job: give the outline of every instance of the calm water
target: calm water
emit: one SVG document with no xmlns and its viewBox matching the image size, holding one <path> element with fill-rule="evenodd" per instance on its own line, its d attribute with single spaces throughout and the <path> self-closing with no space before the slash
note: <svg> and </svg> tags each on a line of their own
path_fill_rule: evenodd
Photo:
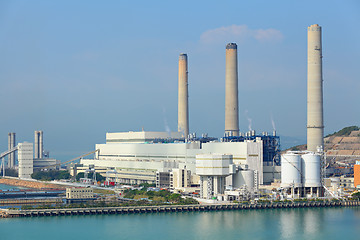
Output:
<svg viewBox="0 0 360 240">
<path fill-rule="evenodd" d="M 5 190 L 16 189 L 20 189 L 17 187 L 3 184 L 0 184 L 0 190 Z"/>
<path fill-rule="evenodd" d="M 75 216 L 45 217 L 9 219 L 0 219 L 0 240 L 16 239 L 74 239 L 183 239 L 283 239 L 359 239 L 360 227 L 360 206 L 351 208 L 288 209 L 278 210 L 257 210 L 210 212 L 170 213 L 137 214 L 121 215 Z"/>
<path fill-rule="evenodd" d="M 21 187 L 13 186 L 2 184 L 0 184 L 0 190 L 16 190 L 21 189 L 25 189 L 27 188 Z"/>
</svg>

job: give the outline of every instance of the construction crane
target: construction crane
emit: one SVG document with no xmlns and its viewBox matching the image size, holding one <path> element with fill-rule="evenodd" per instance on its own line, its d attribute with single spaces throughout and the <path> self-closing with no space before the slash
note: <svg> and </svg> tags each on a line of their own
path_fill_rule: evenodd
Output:
<svg viewBox="0 0 360 240">
<path fill-rule="evenodd" d="M 96 149 L 96 150 L 82 155 L 78 157 L 77 157 L 65 162 L 63 162 L 56 164 L 51 165 L 40 168 L 40 169 L 44 169 L 53 167 L 62 165 L 66 165 L 67 164 L 75 161 L 82 158 L 95 153 L 100 151 L 100 149 Z"/>
</svg>

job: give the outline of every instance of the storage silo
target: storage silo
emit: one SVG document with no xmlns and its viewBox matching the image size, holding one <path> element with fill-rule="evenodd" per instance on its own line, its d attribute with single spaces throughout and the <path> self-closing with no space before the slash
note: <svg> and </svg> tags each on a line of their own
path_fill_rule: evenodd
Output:
<svg viewBox="0 0 360 240">
<path fill-rule="evenodd" d="M 253 189 L 255 184 L 254 177 L 254 170 L 242 170 L 233 175 L 233 187 L 235 188 L 239 188 L 245 185 L 250 189 Z"/>
<path fill-rule="evenodd" d="M 301 156 L 302 160 L 302 178 L 303 186 L 306 187 L 320 187 L 321 185 L 321 171 L 320 167 L 321 159 L 320 155 L 312 152 L 304 154 Z"/>
<path fill-rule="evenodd" d="M 293 152 L 288 152 L 285 154 L 281 155 L 281 186 L 284 187 L 300 187 L 302 186 L 301 177 L 301 155 Z"/>
</svg>

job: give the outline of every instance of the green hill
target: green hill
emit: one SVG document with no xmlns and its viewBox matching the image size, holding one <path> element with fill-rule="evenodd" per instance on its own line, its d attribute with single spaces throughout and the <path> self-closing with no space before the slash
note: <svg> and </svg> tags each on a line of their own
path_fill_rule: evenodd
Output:
<svg viewBox="0 0 360 240">
<path fill-rule="evenodd" d="M 334 134 L 329 134 L 326 136 L 324 137 L 338 136 L 345 137 L 350 135 L 352 131 L 359 131 L 360 129 L 358 126 L 348 126 L 350 127 L 346 127 L 338 131 L 333 133 Z"/>
</svg>

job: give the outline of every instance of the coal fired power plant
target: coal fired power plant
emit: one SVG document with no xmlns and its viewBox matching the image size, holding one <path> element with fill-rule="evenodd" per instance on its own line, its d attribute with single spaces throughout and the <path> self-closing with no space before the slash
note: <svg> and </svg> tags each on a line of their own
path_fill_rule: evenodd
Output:
<svg viewBox="0 0 360 240">
<path fill-rule="evenodd" d="M 228 43 L 225 48 L 225 129 L 223 138 L 210 137 L 205 133 L 199 137 L 189 131 L 188 72 L 188 55 L 184 53 L 180 54 L 178 65 L 178 132 L 153 132 L 147 131 L 131 132 L 120 132 L 106 133 L 106 144 L 95 144 L 96 153 L 94 159 L 81 159 L 80 163 L 81 167 L 77 168 L 74 172 L 83 170 L 93 166 L 100 171 L 109 171 L 108 176 L 119 183 L 128 184 L 155 183 L 159 186 L 172 188 L 203 187 L 202 196 L 210 200 L 220 194 L 225 199 L 226 187 L 230 187 L 234 193 L 238 189 L 255 191 L 259 185 L 269 184 L 280 177 L 280 138 L 274 134 L 270 135 L 264 132 L 260 135 L 256 135 L 255 131 L 239 133 L 238 76 L 237 45 L 233 43 Z M 215 170 L 219 167 L 225 167 L 220 175 Z M 222 158 L 227 160 L 219 160 L 217 156 L 227 156 Z M 215 171 L 205 171 L 209 166 Z M 201 156 L 206 156 L 205 162 Z"/>
</svg>

